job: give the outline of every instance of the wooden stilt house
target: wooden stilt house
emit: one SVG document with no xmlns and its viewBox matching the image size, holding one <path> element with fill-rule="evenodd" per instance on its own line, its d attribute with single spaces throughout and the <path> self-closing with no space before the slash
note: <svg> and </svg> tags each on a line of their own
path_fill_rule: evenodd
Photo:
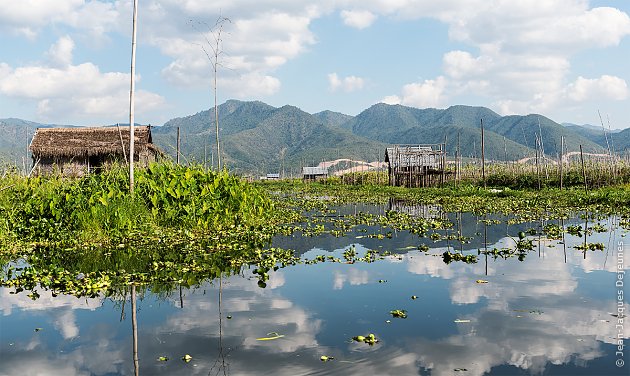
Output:
<svg viewBox="0 0 630 376">
<path fill-rule="evenodd" d="M 129 126 L 123 127 L 85 127 L 63 128 L 38 128 L 33 137 L 30 147 L 32 153 L 34 174 L 42 174 L 59 173 L 69 176 L 78 176 L 97 171 L 107 164 L 116 162 L 125 163 L 129 157 Z M 134 161 L 142 166 L 156 160 L 163 153 L 152 143 L 151 126 L 136 126 L 134 133 Z"/>
<path fill-rule="evenodd" d="M 314 181 L 327 178 L 328 176 L 328 167 L 321 167 L 317 166 L 315 167 L 302 167 L 302 173 L 303 181 Z"/>
<path fill-rule="evenodd" d="M 444 181 L 445 166 L 446 156 L 444 144 L 436 144 L 432 145 L 396 145 L 386 148 L 385 161 L 388 165 L 389 184 L 393 186 L 416 187 L 423 187 L 435 185 Z"/>
</svg>

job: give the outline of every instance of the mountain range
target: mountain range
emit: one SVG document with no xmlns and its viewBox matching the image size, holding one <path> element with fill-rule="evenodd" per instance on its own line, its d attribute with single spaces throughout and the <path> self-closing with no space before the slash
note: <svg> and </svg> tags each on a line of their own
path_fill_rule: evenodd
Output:
<svg viewBox="0 0 630 376">
<path fill-rule="evenodd" d="M 539 139 L 546 155 L 555 158 L 560 152 L 561 136 L 565 141 L 565 151 L 578 151 L 581 144 L 585 152 L 606 153 L 610 144 L 620 153 L 630 148 L 630 129 L 604 133 L 602 128 L 569 124 L 562 125 L 542 115 L 502 116 L 485 107 L 457 105 L 444 109 L 421 109 L 399 105 L 376 104 L 354 116 L 328 111 L 311 114 L 293 106 L 274 107 L 259 101 L 245 101 L 229 100 L 218 107 L 219 116 L 221 153 L 224 164 L 236 173 L 251 174 L 298 171 L 299 167 L 338 159 L 372 161 L 383 160 L 385 146 L 392 144 L 434 144 L 446 142 L 448 156 L 454 156 L 458 149 L 463 157 L 481 157 L 481 123 L 483 122 L 485 156 L 487 160 L 513 160 L 534 155 Z M 175 156 L 177 128 L 180 129 L 180 154 L 183 161 L 216 164 L 214 110 L 210 109 L 193 115 L 173 119 L 153 129 L 154 142 L 168 154 Z M 36 127 L 56 126 L 51 124 L 41 124 L 18 119 L 0 119 L 0 162 L 22 164 L 28 135 L 32 135 Z"/>
</svg>

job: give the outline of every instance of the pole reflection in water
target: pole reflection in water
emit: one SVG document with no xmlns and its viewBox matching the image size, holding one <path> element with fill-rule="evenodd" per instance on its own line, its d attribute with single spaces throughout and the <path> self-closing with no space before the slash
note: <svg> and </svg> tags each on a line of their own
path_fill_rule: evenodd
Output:
<svg viewBox="0 0 630 376">
<path fill-rule="evenodd" d="M 225 357 L 224 348 L 223 350 L 222 321 L 223 316 L 222 313 L 222 303 L 223 281 L 222 274 L 219 278 L 219 296 L 218 301 L 219 323 L 218 355 L 218 356 L 210 370 L 209 375 L 213 370 L 217 370 L 216 371 L 215 375 L 223 374 L 225 376 L 229 373 L 228 368 L 229 364 L 226 362 Z"/>
<path fill-rule="evenodd" d="M 135 376 L 139 376 L 139 371 L 138 348 L 137 325 L 136 307 L 137 309 L 136 302 L 136 293 L 135 284 L 131 284 L 131 294 L 132 316 L 132 328 L 133 348 L 133 352 L 134 372 Z"/>
</svg>

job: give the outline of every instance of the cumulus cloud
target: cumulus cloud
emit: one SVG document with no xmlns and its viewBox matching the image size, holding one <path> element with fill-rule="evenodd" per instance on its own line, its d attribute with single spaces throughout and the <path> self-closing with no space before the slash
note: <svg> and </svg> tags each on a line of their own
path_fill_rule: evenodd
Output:
<svg viewBox="0 0 630 376">
<path fill-rule="evenodd" d="M 507 1 L 467 0 L 463 6 L 461 0 L 425 1 L 393 0 L 344 1 L 328 0 L 314 2 L 310 0 L 262 0 L 255 3 L 245 0 L 209 2 L 200 0 L 162 0 L 158 2 L 140 2 L 142 22 L 139 32 L 144 43 L 158 49 L 168 59 L 161 72 L 167 83 L 183 88 L 198 88 L 211 85 L 211 65 L 201 47 L 206 43 L 205 27 L 193 28 L 191 22 L 216 19 L 220 13 L 233 17 L 225 29 L 224 50 L 219 78 L 223 96 L 245 98 L 273 95 L 282 87 L 277 69 L 309 50 L 318 40 L 312 29 L 313 20 L 338 12 L 343 24 L 359 29 L 370 27 L 379 16 L 414 22 L 427 18 L 436 19 L 447 26 L 450 39 L 467 46 L 444 54 L 442 72 L 422 82 L 410 82 L 400 87 L 400 93 L 383 99 L 388 102 L 422 106 L 439 106 L 460 95 L 479 96 L 510 112 L 517 109 L 544 110 L 590 100 L 583 92 L 586 85 L 595 92 L 605 91 L 607 99 L 622 100 L 627 97 L 622 84 L 605 79 L 608 72 L 571 72 L 571 56 L 589 49 L 616 46 L 630 34 L 630 16 L 613 7 L 591 7 L 587 0 L 566 0 L 541 3 L 535 0 Z M 20 1 L 0 0 L 0 31 L 35 38 L 52 25 L 68 33 L 77 42 L 106 40 L 115 33 L 127 36 L 130 30 L 131 1 L 81 0 L 30 0 Z M 73 48 L 63 36 L 47 54 L 51 67 L 60 68 L 71 65 Z M 364 88 L 365 79 L 353 76 L 343 77 L 329 76 L 329 90 L 353 91 Z M 597 84 L 576 81 L 567 86 L 569 76 L 599 76 Z M 43 112 L 55 103 L 50 102 L 39 102 Z M 0 79 L 8 70 L 0 64 Z"/>
<path fill-rule="evenodd" d="M 333 289 L 338 290 L 343 289 L 345 283 L 347 282 L 351 285 L 362 285 L 368 283 L 369 276 L 367 271 L 354 268 L 350 268 L 348 272 L 346 273 L 339 271 L 334 271 Z"/>
<path fill-rule="evenodd" d="M 441 76 L 433 80 L 426 80 L 422 82 L 407 84 L 402 89 L 401 104 L 423 108 L 428 107 L 439 107 L 445 103 L 445 90 L 447 85 L 447 81 L 445 77 Z"/>
<path fill-rule="evenodd" d="M 118 72 L 101 72 L 98 66 L 91 63 L 72 65 L 73 40 L 67 36 L 59 39 L 46 53 L 52 65 L 40 64 L 20 67 L 13 69 L 6 64 L 0 65 L 0 93 L 7 96 L 29 100 L 35 102 L 38 115 L 45 119 L 70 119 L 107 118 L 113 120 L 124 118 L 128 112 L 130 74 Z M 136 110 L 141 113 L 158 108 L 165 102 L 163 97 L 145 90 L 137 90 Z"/>
<path fill-rule="evenodd" d="M 443 55 L 443 72 L 449 84 L 440 91 L 440 86 L 429 82 L 408 84 L 404 88 L 408 93 L 397 96 L 401 104 L 427 104 L 426 98 L 434 98 L 433 103 L 440 103 L 437 97 L 451 98 L 461 94 L 487 98 L 498 111 L 504 114 L 551 111 L 561 108 L 570 108 L 574 103 L 603 97 L 612 100 L 623 100 L 627 98 L 627 87 L 622 79 L 604 74 L 598 79 L 579 79 L 567 86 L 568 77 L 571 73 L 571 59 L 574 54 L 588 49 L 615 46 L 630 34 L 630 16 L 618 9 L 606 7 L 589 8 L 588 1 L 570 0 L 541 4 L 535 0 L 487 2 L 471 0 L 468 6 L 457 9 L 457 1 L 445 1 L 437 5 L 419 4 L 414 10 L 406 4 L 399 3 L 397 8 L 388 10 L 408 19 L 423 17 L 433 17 L 448 25 L 450 39 L 466 43 L 479 51 L 475 54 L 460 50 L 449 51 Z M 412 92 L 421 93 L 422 100 L 414 99 Z"/>
<path fill-rule="evenodd" d="M 340 14 L 342 18 L 344 23 L 348 26 L 353 27 L 359 29 L 363 29 L 369 27 L 376 19 L 376 15 L 369 11 L 365 10 L 353 10 L 349 11 L 344 9 Z"/>
<path fill-rule="evenodd" d="M 355 76 L 349 76 L 341 78 L 335 73 L 328 74 L 329 88 L 332 91 L 342 90 L 346 92 L 351 92 L 363 89 L 365 82 L 363 78 Z"/>
<path fill-rule="evenodd" d="M 445 73 L 452 78 L 458 79 L 466 77 L 469 78 L 476 77 L 486 72 L 492 68 L 492 59 L 488 56 L 473 57 L 470 53 L 463 51 L 452 51 L 445 54 L 443 58 L 443 64 Z"/>
<path fill-rule="evenodd" d="M 12 33 L 34 39 L 45 26 L 52 24 L 65 24 L 85 31 L 93 37 L 101 37 L 107 32 L 111 31 L 117 24 L 119 13 L 119 8 L 126 4 L 119 2 L 74 0 L 57 0 L 53 1 L 43 0 L 26 0 L 22 1 L 0 0 L 0 6 L 3 10 L 0 14 L 0 30 L 7 30 Z"/>
<path fill-rule="evenodd" d="M 65 36 L 60 38 L 56 43 L 52 45 L 47 54 L 47 55 L 53 66 L 64 67 L 69 66 L 72 62 L 73 54 L 73 50 L 75 46 L 74 42 L 69 36 Z"/>
<path fill-rule="evenodd" d="M 401 104 L 402 101 L 400 97 L 396 95 L 389 95 L 391 96 L 387 96 L 380 100 L 381 103 L 389 104 L 390 105 L 394 105 Z"/>
<path fill-rule="evenodd" d="M 567 91 L 568 98 L 577 102 L 581 102 L 590 99 L 604 98 L 614 100 L 623 100 L 628 98 L 628 86 L 624 79 L 617 77 L 608 75 L 604 75 L 596 79 L 588 79 L 580 76 L 576 80 L 568 86 Z"/>
</svg>

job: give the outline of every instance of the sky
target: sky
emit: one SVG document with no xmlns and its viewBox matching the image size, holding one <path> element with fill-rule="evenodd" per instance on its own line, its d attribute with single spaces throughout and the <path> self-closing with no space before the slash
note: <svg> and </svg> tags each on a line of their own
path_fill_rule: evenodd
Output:
<svg viewBox="0 0 630 376">
<path fill-rule="evenodd" d="M 172 118 L 190 115 L 213 107 L 213 49 L 218 32 L 216 21 L 225 16 L 220 40 L 217 73 L 217 102 L 222 103 L 229 99 L 259 100 L 274 106 L 294 105 L 310 113 L 328 110 L 354 115 L 379 102 L 423 108 L 445 108 L 458 104 L 488 107 L 501 115 L 539 113 L 558 122 L 601 125 L 618 129 L 630 127 L 630 0 L 215 0 L 139 0 L 136 70 L 135 122 L 159 126 Z M 129 100 L 133 0 L 0 0 L 0 118 L 14 117 L 44 123 L 84 125 L 123 123 L 129 121 Z"/>
</svg>

